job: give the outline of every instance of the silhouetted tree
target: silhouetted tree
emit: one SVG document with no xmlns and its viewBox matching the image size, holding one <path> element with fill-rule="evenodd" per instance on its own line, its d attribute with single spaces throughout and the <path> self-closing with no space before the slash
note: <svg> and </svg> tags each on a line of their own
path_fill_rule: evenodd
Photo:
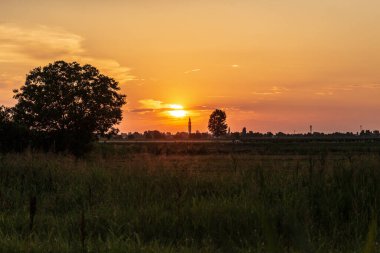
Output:
<svg viewBox="0 0 380 253">
<path fill-rule="evenodd" d="M 29 134 L 26 128 L 14 122 L 12 109 L 4 107 L 5 106 L 0 106 L 0 152 L 9 152 L 13 151 L 20 152 L 27 148 L 28 144 Z"/>
<path fill-rule="evenodd" d="M 25 83 L 19 90 L 15 90 L 15 97 L 18 101 L 14 109 L 15 113 L 15 120 L 26 126 L 37 135 L 44 146 L 57 151 L 68 150 L 78 155 L 84 152 L 90 142 L 97 136 L 115 133 L 113 126 L 121 121 L 122 117 L 122 112 L 121 108 L 125 103 L 125 95 L 118 94 L 120 89 L 117 82 L 113 79 L 102 74 L 94 67 L 90 65 L 86 65 L 82 66 L 76 62 L 68 63 L 62 61 L 58 61 L 43 67 L 39 67 L 32 70 L 28 75 Z"/>
<path fill-rule="evenodd" d="M 226 118 L 226 114 L 224 111 L 217 109 L 210 115 L 210 116 L 208 124 L 208 128 L 211 133 L 216 137 L 218 137 L 226 134 L 227 130 Z"/>
</svg>

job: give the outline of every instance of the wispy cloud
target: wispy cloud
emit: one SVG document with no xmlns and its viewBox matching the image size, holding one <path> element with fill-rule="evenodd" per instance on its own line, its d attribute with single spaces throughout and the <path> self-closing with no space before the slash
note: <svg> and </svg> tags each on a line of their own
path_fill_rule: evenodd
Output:
<svg viewBox="0 0 380 253">
<path fill-rule="evenodd" d="M 152 99 L 142 99 L 144 100 L 139 100 L 139 102 L 140 106 L 137 108 L 133 108 L 128 111 L 143 114 L 150 112 L 162 112 L 179 109 L 183 109 L 184 108 L 180 105 L 176 104 L 171 104 L 165 103 L 161 101 Z"/>
<path fill-rule="evenodd" d="M 57 58 L 69 55 L 79 55 L 85 52 L 82 46 L 83 39 L 81 36 L 67 32 L 59 28 L 53 28 L 45 26 L 39 26 L 32 28 L 22 28 L 13 24 L 0 24 L 0 62 L 7 62 L 9 63 L 23 61 L 46 60 L 52 58 Z"/>
<path fill-rule="evenodd" d="M 56 60 L 77 61 L 83 64 L 91 64 L 100 69 L 100 71 L 114 78 L 121 83 L 136 79 L 130 72 L 131 71 L 128 67 L 122 66 L 117 60 L 92 57 L 88 56 L 87 51 L 83 45 L 84 37 L 67 31 L 59 27 L 39 26 L 30 27 L 26 28 L 15 24 L 0 24 L 0 78 L 3 83 L 14 83 L 14 80 L 8 76 L 20 76 L 20 73 L 16 73 L 22 69 L 29 69 L 38 66 L 43 65 Z M 22 73 L 24 78 L 26 73 Z"/>
<path fill-rule="evenodd" d="M 379 89 L 380 87 L 380 83 L 374 83 L 372 84 L 354 84 L 349 86 L 352 88 L 357 88 L 372 89 Z"/>
<path fill-rule="evenodd" d="M 136 108 L 134 109 L 130 109 L 129 112 L 138 113 L 143 114 L 149 112 L 153 112 L 156 110 L 149 108 Z"/>
<path fill-rule="evenodd" d="M 24 81 L 25 75 L 14 75 L 7 72 L 3 72 L 2 74 L 0 71 L 0 90 L 5 89 L 11 89 L 9 88 L 13 86 L 12 85 L 16 83 L 20 83 Z"/>
<path fill-rule="evenodd" d="M 123 66 L 118 62 L 116 60 L 108 59 L 104 59 L 88 57 L 83 57 L 79 56 L 72 59 L 74 59 L 74 60 L 85 63 L 91 64 L 98 68 L 105 73 L 116 80 L 122 83 L 125 83 L 133 80 L 137 80 L 137 78 L 131 74 L 131 69 L 127 67 Z"/>
<path fill-rule="evenodd" d="M 152 109 L 152 110 L 165 108 L 170 107 L 161 101 L 152 99 L 142 99 L 144 100 L 139 100 L 139 102 L 142 108 L 147 109 Z"/>
<path fill-rule="evenodd" d="M 189 112 L 194 113 L 214 110 L 214 109 L 218 107 L 211 105 L 197 105 L 184 108 L 183 109 L 182 105 L 166 103 L 159 100 L 151 99 L 142 99 L 144 100 L 139 100 L 139 106 L 135 108 L 132 108 L 128 111 L 130 112 L 142 114 L 151 113 L 160 113 L 175 110 L 185 110 Z"/>
<path fill-rule="evenodd" d="M 213 110 L 217 108 L 216 106 L 208 105 L 195 105 L 197 106 L 193 106 L 189 108 L 189 110 L 198 111 L 208 111 Z"/>
<path fill-rule="evenodd" d="M 320 96 L 331 96 L 335 94 L 337 92 L 351 91 L 352 89 L 353 88 L 342 86 L 344 87 L 334 86 L 332 87 L 327 87 L 320 89 L 322 90 L 318 90 L 313 94 Z"/>
<path fill-rule="evenodd" d="M 186 71 L 185 70 L 184 74 L 188 74 L 201 71 L 201 69 L 194 69 Z"/>
<path fill-rule="evenodd" d="M 273 86 L 270 90 L 266 91 L 255 91 L 250 94 L 257 95 L 264 95 L 262 96 L 275 95 L 281 94 L 288 91 L 289 91 L 289 89 L 284 87 Z"/>
<path fill-rule="evenodd" d="M 322 96 L 332 96 L 334 93 L 331 91 L 321 91 L 319 92 L 315 92 L 315 95 Z"/>
<path fill-rule="evenodd" d="M 210 98 L 229 98 L 232 96 L 222 95 L 211 95 L 206 97 Z"/>
<path fill-rule="evenodd" d="M 320 96 L 331 96 L 337 93 L 345 92 L 356 91 L 363 89 L 380 89 L 380 84 L 374 83 L 372 84 L 358 84 L 344 85 L 340 85 L 328 87 L 320 88 L 322 89 L 318 90 L 313 94 Z"/>
</svg>

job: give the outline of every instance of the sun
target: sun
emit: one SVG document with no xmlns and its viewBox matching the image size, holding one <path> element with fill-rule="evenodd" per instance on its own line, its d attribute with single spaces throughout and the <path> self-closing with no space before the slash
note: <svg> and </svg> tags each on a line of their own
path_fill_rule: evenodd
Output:
<svg viewBox="0 0 380 253">
<path fill-rule="evenodd" d="M 182 118 L 186 116 L 187 114 L 188 113 L 184 110 L 171 110 L 173 111 L 168 111 L 168 113 L 172 116 L 176 118 Z"/>
<path fill-rule="evenodd" d="M 175 104 L 171 104 L 170 103 L 169 108 L 174 110 L 169 110 L 168 113 L 170 116 L 177 118 L 182 118 L 186 116 L 187 115 L 187 111 L 182 108 L 185 108 L 181 105 Z"/>
</svg>

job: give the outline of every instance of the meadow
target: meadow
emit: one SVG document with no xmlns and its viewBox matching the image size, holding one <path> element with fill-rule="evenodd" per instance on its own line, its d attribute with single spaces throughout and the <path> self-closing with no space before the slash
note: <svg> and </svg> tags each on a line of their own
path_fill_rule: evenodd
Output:
<svg viewBox="0 0 380 253">
<path fill-rule="evenodd" d="M 377 229 L 380 199 L 380 142 L 333 142 L 329 143 L 307 142 L 257 142 L 251 143 L 140 143 L 96 144 L 94 150 L 84 158 L 78 159 L 68 155 L 47 154 L 30 151 L 20 154 L 0 155 L 0 252 L 265 252 L 379 252 Z"/>
</svg>

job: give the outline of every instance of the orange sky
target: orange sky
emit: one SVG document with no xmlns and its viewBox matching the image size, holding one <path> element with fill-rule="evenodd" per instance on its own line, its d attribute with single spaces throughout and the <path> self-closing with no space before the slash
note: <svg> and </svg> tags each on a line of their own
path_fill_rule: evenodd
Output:
<svg viewBox="0 0 380 253">
<path fill-rule="evenodd" d="M 59 1 L 55 0 L 1 0 L 0 8 L 0 104 L 10 105 L 14 104 L 11 90 L 22 85 L 29 69 L 57 60 L 75 60 L 83 64 L 90 63 L 120 82 L 122 89 L 128 96 L 128 103 L 124 109 L 125 119 L 119 127 L 123 132 L 156 129 L 163 131 L 187 131 L 187 117 L 175 118 L 168 113 L 172 104 L 182 105 L 192 119 L 194 130 L 206 131 L 208 117 L 212 109 L 221 108 L 226 110 L 231 131 L 240 131 L 245 125 L 248 130 L 260 131 L 307 132 L 311 123 L 316 131 L 358 131 L 361 124 L 366 129 L 380 129 L 380 0 L 321 0 L 317 1 L 289 0 L 196 0 L 189 1 L 169 0 L 108 0 Z"/>
</svg>

